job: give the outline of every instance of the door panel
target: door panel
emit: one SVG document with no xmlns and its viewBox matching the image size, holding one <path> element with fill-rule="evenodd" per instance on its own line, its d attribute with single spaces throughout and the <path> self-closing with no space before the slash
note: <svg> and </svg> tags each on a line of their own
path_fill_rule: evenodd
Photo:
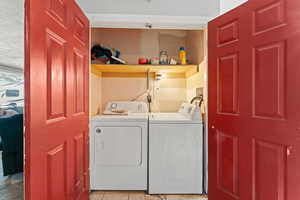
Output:
<svg viewBox="0 0 300 200">
<path fill-rule="evenodd" d="M 253 166 L 252 164 L 253 182 L 253 199 L 279 199 L 285 199 L 285 181 L 286 159 L 287 155 L 286 154 L 286 147 L 283 145 L 274 144 L 254 139 L 253 142 L 253 148 L 252 146 L 253 152 L 252 158 Z"/>
<path fill-rule="evenodd" d="M 221 199 L 230 200 L 236 199 L 249 200 L 261 200 L 265 199 L 284 200 L 295 200 L 300 198 L 299 184 L 300 176 L 296 169 L 300 169 L 300 161 L 299 157 L 300 149 L 299 137 L 300 131 L 300 93 L 297 92 L 300 85 L 300 70 L 297 63 L 300 50 L 299 44 L 300 40 L 300 0 L 249 0 L 248 2 L 209 23 L 209 196 L 210 200 L 217 200 Z"/>
<path fill-rule="evenodd" d="M 71 0 L 26 0 L 26 56 L 25 79 L 26 102 L 25 115 L 26 130 L 25 191 L 25 199 L 32 200 L 48 199 L 53 200 L 62 199 L 79 200 L 88 199 L 89 187 L 88 156 L 88 109 L 89 43 L 89 22 L 75 2 Z"/>
<path fill-rule="evenodd" d="M 217 147 L 218 151 L 217 152 L 217 178 L 218 176 L 217 184 L 220 190 L 234 197 L 238 197 L 239 193 L 238 170 L 238 140 L 236 136 L 227 135 L 221 132 L 217 132 L 218 142 Z"/>
<path fill-rule="evenodd" d="M 276 119 L 285 119 L 285 97 L 284 97 L 286 89 L 285 86 L 285 52 L 286 46 L 285 42 L 280 41 L 269 44 L 264 44 L 253 49 L 253 65 L 254 63 L 253 70 L 253 116 L 258 117 Z M 273 67 L 265 67 L 269 65 Z"/>
<path fill-rule="evenodd" d="M 46 63 L 47 71 L 47 84 L 46 82 L 47 98 L 46 102 L 47 104 L 47 119 L 49 123 L 58 119 L 66 117 L 66 75 L 66 63 L 67 65 L 66 58 L 66 41 L 54 33 L 47 29 L 46 36 L 46 45 L 47 65 Z"/>
<path fill-rule="evenodd" d="M 66 150 L 66 145 L 62 144 L 49 151 L 47 154 L 47 174 L 46 179 L 47 177 L 49 187 L 48 190 L 48 198 L 52 200 L 57 199 L 65 199 L 67 198 L 66 194 L 67 188 L 67 180 L 66 178 L 67 174 L 66 155 L 67 157 Z"/>
<path fill-rule="evenodd" d="M 218 82 L 217 91 L 218 89 L 217 98 L 218 98 L 217 107 L 218 113 L 229 114 L 234 115 L 238 113 L 238 55 L 237 53 L 233 53 L 233 54 L 220 57 L 219 56 L 217 74 L 218 78 Z"/>
</svg>

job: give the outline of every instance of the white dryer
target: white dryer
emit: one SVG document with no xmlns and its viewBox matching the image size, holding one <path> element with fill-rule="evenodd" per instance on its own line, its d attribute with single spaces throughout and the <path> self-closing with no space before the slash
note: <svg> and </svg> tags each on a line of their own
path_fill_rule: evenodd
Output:
<svg viewBox="0 0 300 200">
<path fill-rule="evenodd" d="M 183 104 L 177 113 L 151 113 L 149 119 L 149 186 L 148 190 L 150 194 L 201 194 L 203 191 L 203 126 L 199 109 L 190 104 Z"/>
<path fill-rule="evenodd" d="M 147 104 L 143 102 L 110 102 L 107 106 L 105 111 L 106 115 L 101 115 L 93 117 L 91 121 L 90 148 L 90 172 L 91 190 L 147 190 L 147 161 L 148 163 L 147 151 L 148 121 Z"/>
</svg>

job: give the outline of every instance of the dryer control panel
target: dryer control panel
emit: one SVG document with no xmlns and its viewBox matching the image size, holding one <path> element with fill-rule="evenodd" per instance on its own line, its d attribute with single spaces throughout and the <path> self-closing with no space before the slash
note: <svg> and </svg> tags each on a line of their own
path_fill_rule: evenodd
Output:
<svg viewBox="0 0 300 200">
<path fill-rule="evenodd" d="M 145 102 L 135 101 L 114 101 L 108 103 L 104 112 L 104 114 L 120 114 L 137 113 L 148 113 L 148 106 Z"/>
</svg>

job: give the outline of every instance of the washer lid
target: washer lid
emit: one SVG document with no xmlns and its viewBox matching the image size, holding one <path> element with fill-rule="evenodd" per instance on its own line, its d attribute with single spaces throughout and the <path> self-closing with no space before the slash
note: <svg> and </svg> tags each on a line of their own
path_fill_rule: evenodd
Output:
<svg viewBox="0 0 300 200">
<path fill-rule="evenodd" d="M 149 115 L 149 119 L 150 123 L 155 124 L 155 123 L 158 124 L 183 124 L 181 123 L 188 124 L 192 124 L 196 123 L 197 124 L 201 123 L 202 125 L 202 121 L 200 120 L 193 120 L 185 115 L 183 115 L 179 113 L 152 113 Z"/>
<path fill-rule="evenodd" d="M 133 113 L 135 114 L 123 115 L 98 115 L 94 117 L 91 118 L 91 121 L 98 122 L 133 122 L 137 121 L 138 122 L 147 122 L 148 118 L 148 114 L 142 113 Z"/>
</svg>

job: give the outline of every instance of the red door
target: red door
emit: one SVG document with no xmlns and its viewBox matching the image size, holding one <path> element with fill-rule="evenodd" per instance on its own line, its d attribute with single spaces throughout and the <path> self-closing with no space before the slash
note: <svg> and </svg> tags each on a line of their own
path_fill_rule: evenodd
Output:
<svg viewBox="0 0 300 200">
<path fill-rule="evenodd" d="M 208 27 L 209 31 L 209 200 L 300 200 L 300 94 L 299 90 L 300 86 L 300 0 L 249 0 L 247 3 L 220 17 L 210 22 Z"/>
<path fill-rule="evenodd" d="M 25 138 L 26 145 L 25 168 L 25 200 L 88 200 L 89 187 L 88 157 L 88 117 L 89 107 L 88 103 L 89 49 L 89 22 L 74 0 L 26 0 L 26 55 L 25 78 L 25 118 L 26 127 Z"/>
</svg>

